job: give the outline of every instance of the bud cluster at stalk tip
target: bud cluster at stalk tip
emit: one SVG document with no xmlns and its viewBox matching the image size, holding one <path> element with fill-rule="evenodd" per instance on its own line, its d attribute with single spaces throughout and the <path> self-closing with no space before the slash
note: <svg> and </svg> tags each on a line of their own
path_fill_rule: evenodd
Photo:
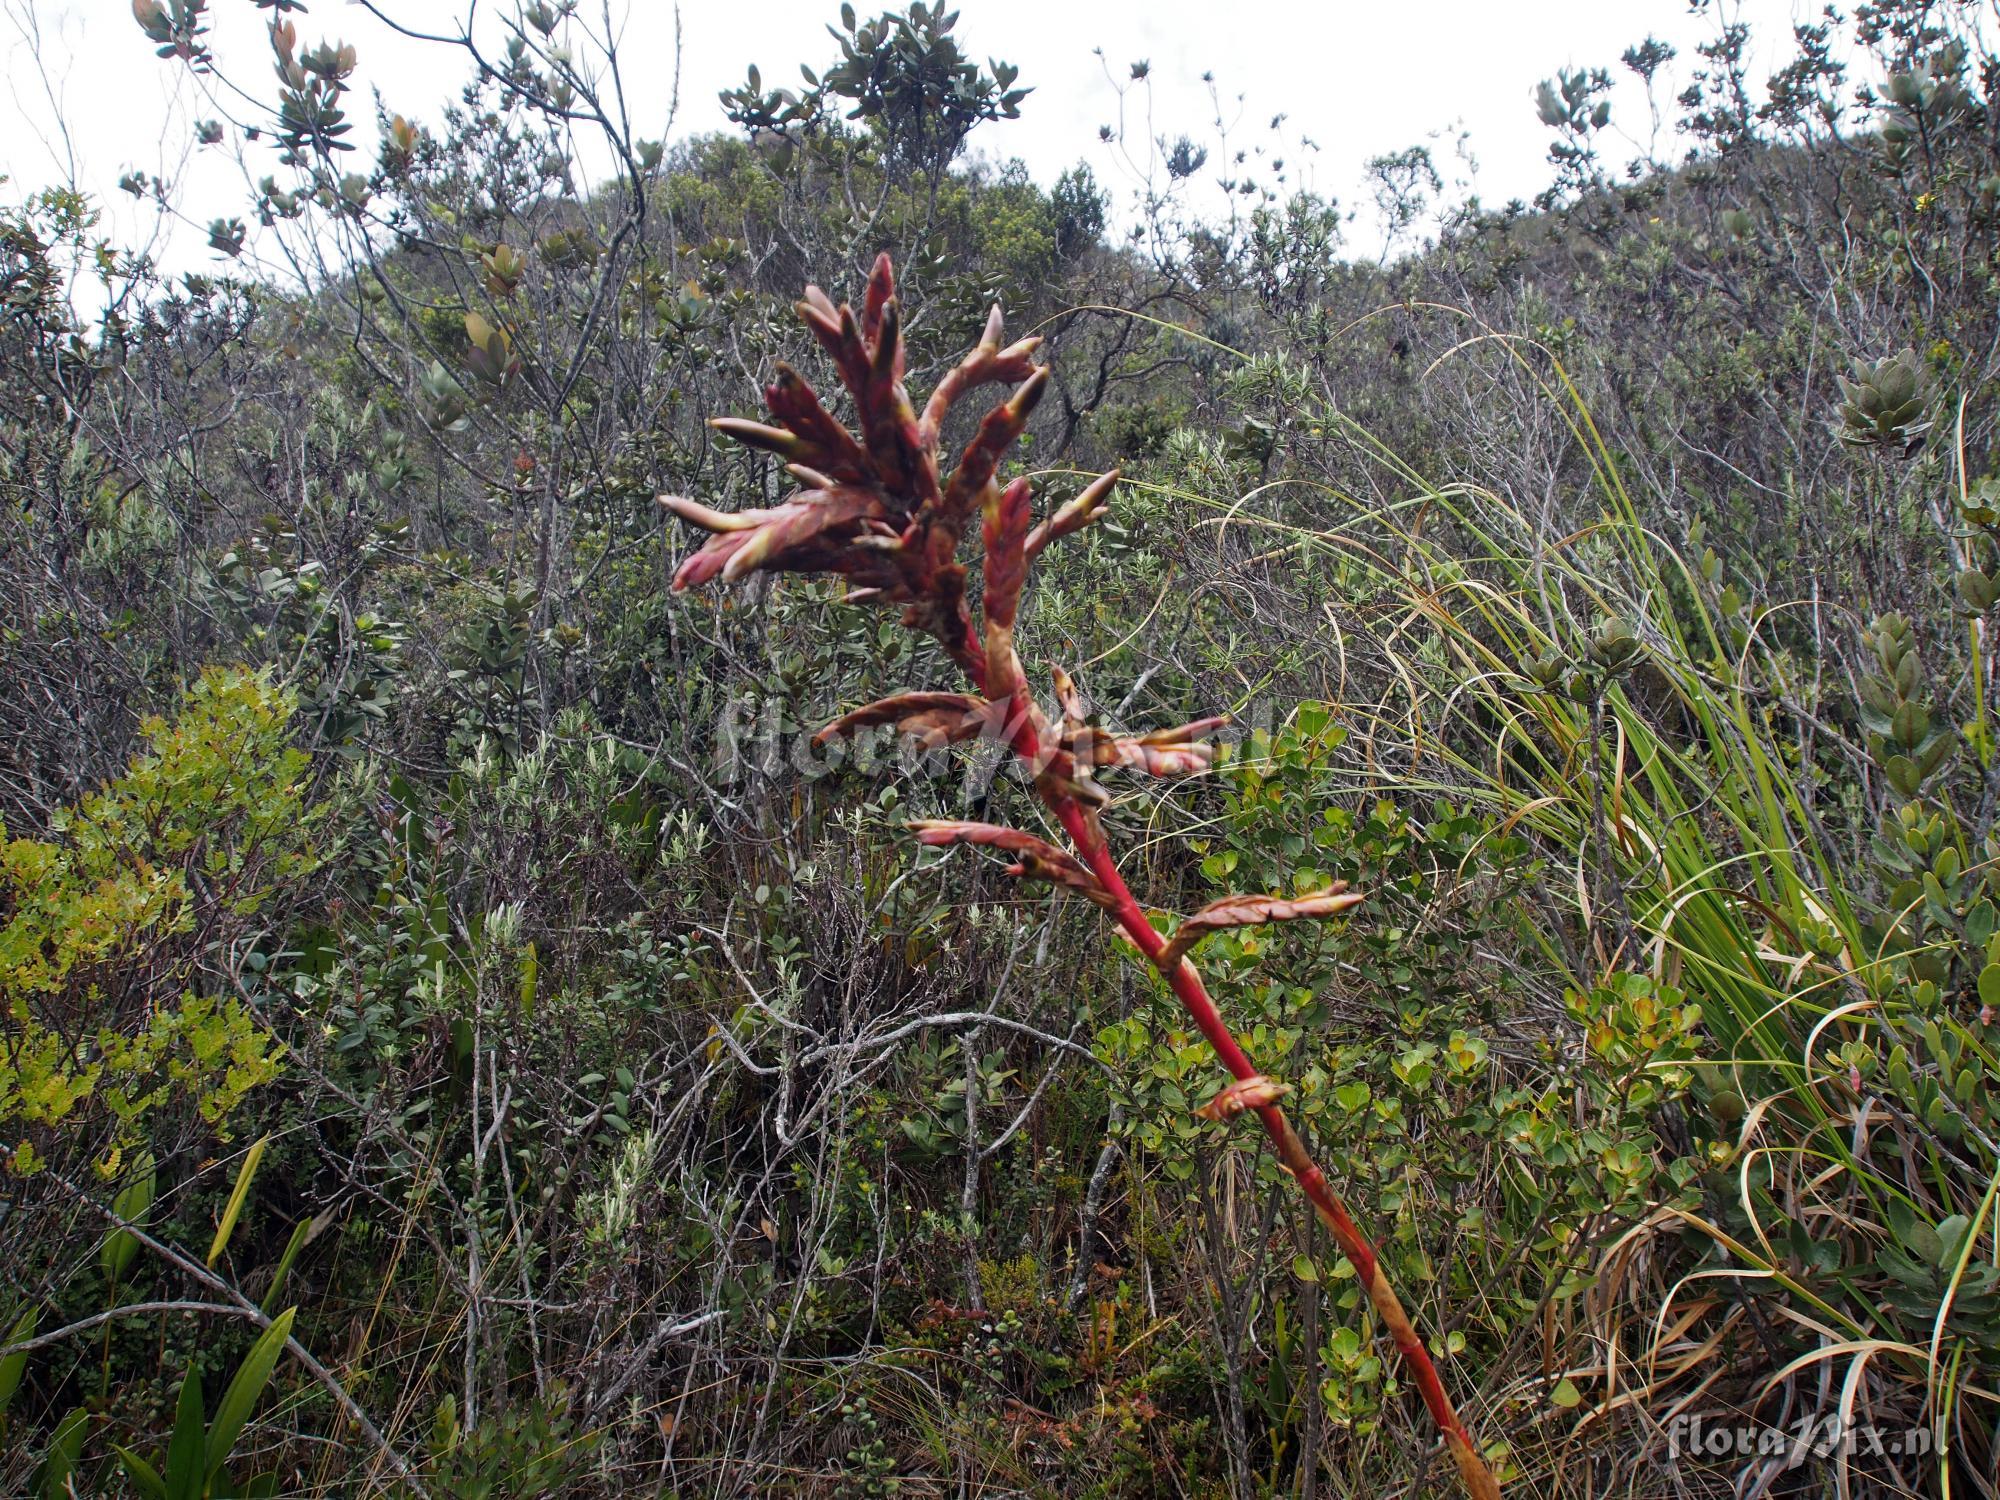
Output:
<svg viewBox="0 0 2000 1500">
<path fill-rule="evenodd" d="M 977 683 L 984 681 L 984 650 L 966 606 L 966 569 L 955 560 L 960 538 L 974 516 L 1001 502 L 994 475 L 1047 387 L 1047 371 L 1032 361 L 1041 340 L 1030 337 L 1003 347 L 1001 311 L 993 309 L 980 342 L 942 381 L 919 416 L 903 384 L 906 357 L 893 272 L 887 255 L 877 259 L 860 314 L 809 287 L 797 310 L 834 363 L 853 401 L 857 434 L 834 417 L 800 373 L 781 362 L 765 396 L 773 424 L 724 417 L 710 423 L 722 435 L 781 457 L 800 491 L 774 508 L 727 514 L 675 496 L 662 498 L 669 510 L 716 535 L 676 572 L 676 589 L 718 579 L 732 582 L 755 570 L 839 574 L 849 582 L 849 598 L 903 606 L 906 624 L 934 635 Z M 957 398 L 990 382 L 1019 385 L 1011 397 L 988 413 L 948 474 L 939 465 L 943 421 Z"/>
<path fill-rule="evenodd" d="M 1101 475 L 1037 524 L 1029 480 L 1000 481 L 1000 462 L 1020 435 L 1047 385 L 1047 371 L 1033 362 L 1038 338 L 1003 345 L 1002 312 L 994 307 L 977 346 L 944 375 L 919 414 L 903 385 L 906 357 L 892 269 L 886 256 L 877 259 L 859 314 L 810 287 L 797 310 L 831 358 L 853 402 L 855 431 L 835 418 L 800 373 L 781 363 L 765 393 L 772 424 L 726 417 L 711 424 L 726 437 L 782 458 L 800 490 L 775 507 L 727 514 L 679 497 L 662 497 L 665 507 L 714 534 L 674 575 L 677 590 L 714 580 L 733 582 L 755 571 L 836 574 L 847 580 L 849 600 L 902 606 L 904 623 L 937 638 L 970 680 L 974 693 L 920 691 L 898 694 L 849 712 L 819 731 L 815 743 L 886 725 L 932 750 L 978 737 L 1006 744 L 1027 764 L 1044 796 L 1072 799 L 1092 818 L 1111 799 L 1095 775 L 1113 768 L 1164 778 L 1199 773 L 1213 762 L 1212 734 L 1229 721 L 1217 716 L 1134 736 L 1110 734 L 1087 721 L 1080 691 L 1059 666 L 1052 673 L 1060 719 L 1052 720 L 1030 693 L 1014 638 L 1029 567 L 1051 542 L 1086 528 L 1105 514 L 1118 472 Z M 1017 388 L 983 417 L 948 473 L 939 460 L 944 425 L 954 403 L 978 386 L 997 383 Z M 1049 880 L 1097 898 L 1073 861 L 1047 847 L 1014 847 L 994 838 L 965 835 L 924 841 L 986 843 L 1017 854 L 1014 875 Z M 983 561 L 977 626 L 968 600 L 968 574 L 957 553 L 975 518 Z"/>
</svg>

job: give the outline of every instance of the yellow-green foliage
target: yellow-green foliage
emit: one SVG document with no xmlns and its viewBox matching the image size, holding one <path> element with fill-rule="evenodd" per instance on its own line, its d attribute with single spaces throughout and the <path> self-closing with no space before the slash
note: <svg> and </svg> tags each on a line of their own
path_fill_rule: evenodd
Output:
<svg viewBox="0 0 2000 1500">
<path fill-rule="evenodd" d="M 218 1126 L 250 1090 L 276 1074 L 272 1043 L 239 1000 L 199 994 L 190 986 L 197 954 L 255 913 L 275 883 L 304 874 L 311 866 L 303 793 L 306 758 L 286 741 L 291 698 L 259 674 L 210 669 L 192 686 L 175 720 L 150 719 L 144 727 L 147 746 L 122 776 L 53 819 L 50 839 L 0 839 L 0 1124 L 15 1172 L 35 1171 L 56 1136 L 110 1128 L 111 1144 L 134 1139 L 146 1114 L 173 1097 L 187 1101 L 208 1123 Z"/>
</svg>

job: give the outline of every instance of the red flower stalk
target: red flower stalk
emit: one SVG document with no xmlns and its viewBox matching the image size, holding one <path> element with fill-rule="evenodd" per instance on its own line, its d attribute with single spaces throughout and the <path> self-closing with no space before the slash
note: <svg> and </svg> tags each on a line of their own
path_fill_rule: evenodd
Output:
<svg viewBox="0 0 2000 1500">
<path fill-rule="evenodd" d="M 1038 338 L 1002 347 L 1002 317 L 995 307 L 978 346 L 941 380 L 919 417 L 902 384 L 905 358 L 892 266 L 885 253 L 874 265 L 860 316 L 809 287 L 798 309 L 836 366 L 854 402 L 859 439 L 829 413 L 803 378 L 782 363 L 765 396 L 776 426 L 723 418 L 710 424 L 731 438 L 782 456 L 801 491 L 773 509 L 724 514 L 681 498 L 661 497 L 675 514 L 716 534 L 675 573 L 676 589 L 759 571 L 839 574 L 849 581 L 849 598 L 902 606 L 904 624 L 934 636 L 967 676 L 976 693 L 907 692 L 852 711 L 820 731 L 817 741 L 888 723 L 932 748 L 983 736 L 1001 742 L 1032 771 L 1036 789 L 1072 844 L 1072 853 L 1022 831 L 973 822 L 921 821 L 912 825 L 923 844 L 982 844 L 1015 856 L 1008 873 L 1066 886 L 1106 910 L 1163 976 L 1234 1080 L 1199 1112 L 1217 1123 L 1253 1112 L 1355 1271 L 1453 1456 L 1469 1495 L 1496 1500 L 1500 1489 L 1449 1401 L 1429 1353 L 1382 1272 L 1377 1256 L 1279 1108 L 1288 1087 L 1259 1073 L 1226 1025 L 1187 953 L 1208 933 L 1228 927 L 1339 914 L 1362 899 L 1341 886 L 1305 897 L 1230 895 L 1184 920 L 1170 940 L 1159 935 L 1123 881 L 1097 816 L 1110 797 L 1094 776 L 1108 767 L 1167 777 L 1202 771 L 1213 761 L 1211 734 L 1227 720 L 1212 717 L 1134 737 L 1106 735 L 1086 722 L 1079 692 L 1059 666 L 1051 674 L 1061 719 L 1053 723 L 1031 695 L 1014 642 L 1015 615 L 1029 564 L 1050 542 L 1090 524 L 1104 513 L 1117 471 L 1104 475 L 1037 525 L 1031 525 L 1031 489 L 1024 478 L 1001 487 L 996 471 L 1046 387 L 1047 371 L 1031 362 Z M 957 399 L 988 382 L 1019 385 L 987 415 L 947 476 L 938 461 L 943 422 Z M 957 548 L 977 512 L 983 552 L 980 629 L 974 629 Z"/>
</svg>

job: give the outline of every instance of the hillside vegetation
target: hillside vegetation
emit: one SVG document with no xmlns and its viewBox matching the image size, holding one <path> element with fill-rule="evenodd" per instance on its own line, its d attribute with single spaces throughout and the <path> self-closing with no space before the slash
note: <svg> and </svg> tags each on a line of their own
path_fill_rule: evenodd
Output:
<svg viewBox="0 0 2000 1500">
<path fill-rule="evenodd" d="M 152 49 L 217 101 L 196 149 L 242 155 L 248 197 L 207 229 L 214 271 L 169 275 L 74 189 L 12 184 L 0 254 L 0 1493 L 42 1496 L 1445 1495 L 1483 1464 L 1509 1496 L 2000 1496 L 2000 53 L 1974 0 L 1873 0 L 1798 28 L 1769 79 L 1721 5 L 1698 56 L 1640 40 L 1618 64 L 1664 123 L 1636 160 L 1605 71 L 1564 72 L 1536 91 L 1551 180 L 1535 204 L 1480 204 L 1428 146 L 1372 162 L 1364 216 L 1298 184 L 1310 147 L 1289 129 L 1154 128 L 1146 63 L 1112 63 L 1120 117 L 1051 185 L 1007 157 L 1009 120 L 1038 105 L 997 12 L 835 13 L 825 56 L 761 60 L 723 100 L 733 129 L 663 145 L 633 134 L 626 93 L 662 93 L 673 60 L 616 55 L 573 0 L 505 0 L 489 34 L 402 39 L 466 79 L 450 109 L 367 121 L 367 64 L 295 0 L 268 0 L 268 56 L 212 49 L 205 0 L 138 0 L 93 46 Z M 1282 1108 L 1380 1266 L 1298 1191 L 1272 1105 Z M 912 500 L 963 452 L 972 480 L 950 525 Z M 1190 982 L 1260 1070 L 1230 1085 Z M 176 213 L 174 186 L 134 172 L 124 191 Z M 1438 1401 L 1461 1417 L 1479 1456 L 1453 1455 Z M 1436 1365 L 1410 1355 L 1379 1275 Z M 800 379 L 866 442 L 835 438 Z"/>
</svg>

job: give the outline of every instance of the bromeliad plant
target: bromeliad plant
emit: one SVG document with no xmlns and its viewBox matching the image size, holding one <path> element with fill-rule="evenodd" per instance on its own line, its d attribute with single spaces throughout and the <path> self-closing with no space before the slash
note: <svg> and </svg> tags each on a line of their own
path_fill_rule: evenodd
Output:
<svg viewBox="0 0 2000 1500">
<path fill-rule="evenodd" d="M 1259 1073 L 1224 1021 L 1188 954 L 1204 935 L 1225 928 L 1339 914 L 1362 898 L 1339 886 L 1301 898 L 1231 895 L 1184 919 L 1170 938 L 1157 932 L 1123 881 L 1099 819 L 1110 798 L 1096 774 L 1116 767 L 1162 777 L 1198 772 L 1211 764 L 1216 717 L 1133 737 L 1108 734 L 1087 723 L 1078 689 L 1058 666 L 1051 671 L 1059 718 L 1053 721 L 1033 698 L 1014 642 L 1014 625 L 1028 566 L 1049 543 L 1101 517 L 1118 474 L 1106 473 L 1038 524 L 1032 524 L 1029 481 L 998 482 L 999 464 L 1047 387 L 1047 370 L 1033 362 L 1036 337 L 1002 347 L 1002 313 L 995 307 L 979 344 L 943 378 L 919 415 L 903 386 L 905 352 L 892 268 L 886 254 L 875 265 L 859 315 L 810 286 L 798 310 L 834 362 L 854 402 L 860 437 L 833 417 L 800 374 L 781 363 L 765 397 L 778 426 L 727 418 L 712 423 L 724 435 L 782 458 L 801 491 L 775 508 L 724 514 L 678 496 L 661 498 L 670 511 L 715 534 L 675 575 L 677 590 L 760 571 L 841 574 L 851 599 L 902 607 L 904 625 L 934 637 L 970 681 L 972 693 L 925 691 L 895 695 L 846 714 L 820 732 L 819 741 L 886 724 L 932 748 L 986 737 L 1002 744 L 1031 772 L 1036 790 L 1067 836 L 1069 851 L 1027 832 L 978 822 L 923 820 L 912 825 L 925 845 L 985 844 L 1015 857 L 1008 873 L 1066 886 L 1107 911 L 1170 986 L 1234 1079 L 1200 1113 L 1216 1122 L 1253 1112 L 1349 1261 L 1408 1368 L 1472 1495 L 1497 1498 L 1499 1487 L 1450 1403 L 1432 1359 L 1361 1233 L 1279 1107 L 1288 1087 Z M 948 476 L 939 462 L 943 423 L 956 401 L 989 382 L 1018 386 L 981 424 Z M 980 627 L 975 631 L 959 545 L 977 512 L 983 550 Z"/>
</svg>

